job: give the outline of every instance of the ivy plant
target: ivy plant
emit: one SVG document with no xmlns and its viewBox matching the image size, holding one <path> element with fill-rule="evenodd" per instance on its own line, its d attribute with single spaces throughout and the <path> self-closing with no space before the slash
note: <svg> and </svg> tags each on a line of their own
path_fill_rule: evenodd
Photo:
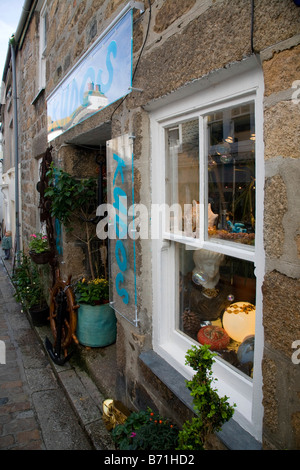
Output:
<svg viewBox="0 0 300 470">
<path fill-rule="evenodd" d="M 193 346 L 188 350 L 186 356 L 186 364 L 192 367 L 196 373 L 191 380 L 185 383 L 190 391 L 193 398 L 193 403 L 196 416 L 190 421 L 186 421 L 183 425 L 182 429 L 179 433 L 179 441 L 178 450 L 204 450 L 208 436 L 220 430 L 223 424 L 233 416 L 234 411 L 234 407 L 228 403 L 228 397 L 219 397 L 216 389 L 213 385 L 215 380 L 212 376 L 212 366 L 214 362 L 214 357 L 216 354 L 211 352 L 208 345 L 199 346 Z"/>
<path fill-rule="evenodd" d="M 96 194 L 97 186 L 95 178 L 78 179 L 61 169 L 54 166 L 53 161 L 47 174 L 49 185 L 45 192 L 45 196 L 49 198 L 51 202 L 51 215 L 60 221 L 67 232 L 73 232 L 74 237 L 87 245 L 88 258 L 91 275 L 94 280 L 95 277 L 92 259 L 92 254 L 91 243 L 95 236 L 95 230 L 90 221 L 95 212 L 96 206 Z M 75 223 L 78 221 L 84 225 L 84 230 L 79 231 L 74 229 Z"/>
</svg>

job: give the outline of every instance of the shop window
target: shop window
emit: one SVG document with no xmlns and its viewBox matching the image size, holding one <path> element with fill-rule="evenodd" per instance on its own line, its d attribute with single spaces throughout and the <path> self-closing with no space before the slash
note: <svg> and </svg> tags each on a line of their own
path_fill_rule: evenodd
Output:
<svg viewBox="0 0 300 470">
<path fill-rule="evenodd" d="M 216 364 L 214 370 L 220 393 L 225 394 L 237 405 L 236 415 L 244 427 L 258 438 L 261 431 L 262 405 L 257 399 L 261 394 L 262 323 L 261 318 L 262 303 L 261 288 L 264 273 L 263 230 L 263 152 L 262 119 L 263 85 L 261 70 L 255 63 L 252 70 L 243 70 L 244 63 L 222 81 L 217 78 L 215 86 L 199 86 L 199 93 L 189 95 L 184 89 L 185 97 L 153 111 L 151 117 L 153 173 L 154 178 L 153 203 L 163 206 L 161 238 L 153 242 L 154 296 L 153 349 L 188 379 L 192 374 L 185 365 L 185 354 L 192 344 L 209 344 L 216 353 Z"/>
<path fill-rule="evenodd" d="M 222 251 L 222 245 L 236 243 L 253 247 L 255 240 L 255 136 L 254 103 L 250 102 L 235 106 L 218 109 L 181 122 L 165 129 L 167 148 L 165 160 L 166 203 L 171 210 L 165 220 L 171 233 L 183 236 L 175 251 L 177 260 L 176 275 L 176 292 L 180 293 L 176 301 L 177 325 L 178 329 L 200 343 L 211 343 L 211 347 L 224 359 L 248 375 L 252 376 L 255 326 L 255 287 L 254 264 L 246 260 L 227 256 Z M 219 252 L 198 247 L 193 249 L 187 244 L 189 238 L 220 243 Z M 245 288 L 241 291 L 238 285 L 238 276 Z"/>
</svg>

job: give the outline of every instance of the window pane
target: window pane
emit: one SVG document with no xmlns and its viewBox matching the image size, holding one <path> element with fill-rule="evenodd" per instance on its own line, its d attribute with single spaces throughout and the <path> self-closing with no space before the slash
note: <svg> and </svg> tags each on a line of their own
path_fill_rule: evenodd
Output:
<svg viewBox="0 0 300 470">
<path fill-rule="evenodd" d="M 190 235 L 193 230 L 191 218 L 193 203 L 195 208 L 199 198 L 199 122 L 197 118 L 196 119 L 181 123 L 176 126 L 166 130 L 167 137 L 166 168 L 166 204 L 173 207 L 175 211 L 171 211 L 170 223 L 165 230 L 178 231 L 185 231 L 186 235 Z M 183 216 L 186 212 L 186 217 Z"/>
<path fill-rule="evenodd" d="M 252 375 L 254 349 L 256 281 L 254 274 L 254 268 L 252 263 L 203 249 L 199 250 L 188 250 L 183 244 L 177 244 L 178 264 L 178 321 L 177 325 L 179 330 L 201 344 L 211 344 L 211 348 L 221 357 L 234 367 L 248 375 Z"/>
<path fill-rule="evenodd" d="M 212 241 L 216 238 L 252 245 L 254 244 L 255 234 L 255 140 L 254 117 L 254 107 L 253 102 L 236 107 L 224 109 L 207 115 L 207 127 L 208 149 L 207 163 L 208 173 L 208 236 Z"/>
</svg>

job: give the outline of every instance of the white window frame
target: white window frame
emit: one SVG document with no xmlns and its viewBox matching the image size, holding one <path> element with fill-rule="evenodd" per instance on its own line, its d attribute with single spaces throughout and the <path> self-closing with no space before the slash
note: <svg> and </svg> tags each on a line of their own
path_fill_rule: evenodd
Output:
<svg viewBox="0 0 300 470">
<path fill-rule="evenodd" d="M 38 74 L 39 74 L 38 78 L 39 82 L 39 92 L 45 88 L 46 82 L 46 62 L 45 51 L 47 46 L 46 29 L 46 0 L 41 7 L 40 11 L 39 34 L 39 69 Z"/>
<path fill-rule="evenodd" d="M 217 243 L 203 239 L 204 230 L 199 240 L 182 238 L 162 230 L 162 237 L 152 240 L 153 296 L 153 349 L 188 380 L 194 373 L 185 363 L 185 356 L 187 351 L 195 342 L 176 329 L 176 303 L 175 278 L 176 266 L 175 245 L 172 240 L 188 243 L 196 248 L 204 248 L 254 262 L 257 288 L 256 301 L 256 324 L 254 370 L 253 380 L 242 374 L 221 359 L 217 358 L 214 367 L 214 373 L 217 380 L 216 385 L 221 396 L 227 395 L 232 403 L 236 403 L 234 418 L 239 424 L 258 440 L 262 439 L 262 419 L 263 415 L 262 398 L 262 375 L 261 366 L 263 350 L 262 303 L 261 285 L 263 281 L 264 271 L 263 226 L 264 153 L 263 140 L 263 100 L 264 86 L 262 70 L 254 56 L 203 79 L 189 87 L 184 88 L 170 98 L 162 99 L 160 105 L 156 102 L 147 108 L 150 112 L 152 167 L 152 203 L 157 205 L 165 203 L 165 129 L 187 118 L 200 117 L 215 110 L 253 100 L 255 106 L 256 150 L 256 224 L 255 247 L 226 243 Z M 200 133 L 200 142 L 205 142 Z M 203 203 L 199 210 L 204 211 Z"/>
</svg>

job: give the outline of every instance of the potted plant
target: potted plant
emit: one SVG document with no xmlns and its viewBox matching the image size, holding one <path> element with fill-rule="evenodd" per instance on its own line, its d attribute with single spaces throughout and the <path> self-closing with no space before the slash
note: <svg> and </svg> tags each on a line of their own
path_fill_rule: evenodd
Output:
<svg viewBox="0 0 300 470">
<path fill-rule="evenodd" d="M 14 271 L 12 279 L 15 289 L 15 293 L 14 295 L 17 301 L 21 303 L 31 316 L 34 326 L 40 326 L 46 324 L 49 316 L 49 308 L 46 301 L 41 280 L 41 274 L 35 265 L 28 256 L 22 253 L 20 258 L 20 262 Z"/>
<path fill-rule="evenodd" d="M 116 341 L 116 318 L 114 310 L 109 306 L 109 282 L 103 278 L 99 278 L 88 280 L 84 278 L 76 284 L 75 291 L 76 299 L 79 305 L 77 323 L 77 329 L 76 333 L 78 340 L 82 345 L 92 347 L 102 347 L 110 345 Z"/>
<path fill-rule="evenodd" d="M 219 397 L 217 391 L 213 386 L 212 367 L 216 354 L 210 351 L 210 345 L 207 344 L 200 347 L 194 346 L 187 351 L 186 362 L 196 373 L 191 380 L 186 382 L 187 386 L 193 397 L 193 403 L 196 416 L 190 421 L 186 421 L 183 425 L 182 429 L 179 433 L 179 444 L 176 450 L 205 450 L 209 437 L 216 432 L 220 430 L 223 424 L 231 418 L 234 412 L 234 407 L 228 403 L 228 397 Z"/>
<path fill-rule="evenodd" d="M 176 449 L 179 429 L 168 420 L 155 413 L 148 407 L 148 410 L 131 413 L 124 423 L 116 426 L 112 432 L 112 437 L 119 451 L 120 450 L 172 450 Z"/>
<path fill-rule="evenodd" d="M 30 235 L 29 250 L 29 254 L 32 260 L 37 264 L 45 264 L 49 262 L 51 258 L 51 252 L 49 247 L 48 240 L 47 236 L 41 233 L 34 233 Z"/>
</svg>

